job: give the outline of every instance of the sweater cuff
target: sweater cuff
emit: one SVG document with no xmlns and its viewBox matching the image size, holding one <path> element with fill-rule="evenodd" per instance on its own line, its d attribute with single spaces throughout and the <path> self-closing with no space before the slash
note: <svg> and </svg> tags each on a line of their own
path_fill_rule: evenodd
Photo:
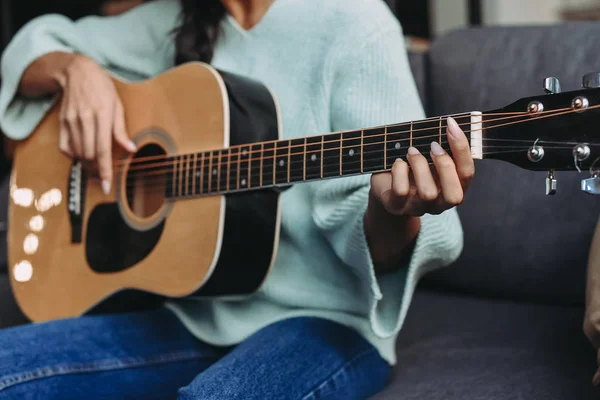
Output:
<svg viewBox="0 0 600 400">
<path fill-rule="evenodd" d="M 371 327 L 375 335 L 381 338 L 390 338 L 397 334 L 405 319 L 416 286 L 422 276 L 435 269 L 448 265 L 458 258 L 462 250 L 463 244 L 463 233 L 459 218 L 455 209 L 448 210 L 440 215 L 431 215 L 427 214 L 421 217 L 421 227 L 414 247 L 410 257 L 405 265 L 401 265 L 394 272 L 379 276 L 376 275 L 366 236 L 363 217 L 367 207 L 368 199 L 368 191 L 360 191 L 364 196 L 352 233 L 348 240 L 348 259 L 354 261 L 353 265 L 364 266 L 356 271 L 364 283 L 369 286 L 369 292 L 371 296 L 369 300 L 369 316 Z"/>
<path fill-rule="evenodd" d="M 22 97 L 18 92 L 18 87 L 24 72 L 33 61 L 46 54 L 53 52 L 73 52 L 73 50 L 51 36 L 41 34 L 36 36 L 34 41 L 31 36 L 17 35 L 9 45 L 3 54 L 1 63 L 2 79 L 2 87 L 0 91 L 0 128 L 7 137 L 17 140 L 23 139 L 30 135 L 48 111 L 55 103 L 58 97 L 57 95 L 41 97 L 35 99 Z"/>
</svg>

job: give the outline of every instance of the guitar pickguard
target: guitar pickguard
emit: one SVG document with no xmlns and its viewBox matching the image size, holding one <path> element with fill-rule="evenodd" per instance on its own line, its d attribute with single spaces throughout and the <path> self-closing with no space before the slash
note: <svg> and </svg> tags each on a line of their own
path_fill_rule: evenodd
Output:
<svg viewBox="0 0 600 400">
<path fill-rule="evenodd" d="M 96 206 L 91 213 L 87 226 L 85 245 L 85 252 L 87 263 L 92 270 L 101 273 L 111 273 L 125 270 L 135 265 L 147 257 L 159 241 L 163 231 L 164 221 L 148 231 L 138 231 L 128 226 L 122 218 L 116 203 L 109 203 Z"/>
</svg>

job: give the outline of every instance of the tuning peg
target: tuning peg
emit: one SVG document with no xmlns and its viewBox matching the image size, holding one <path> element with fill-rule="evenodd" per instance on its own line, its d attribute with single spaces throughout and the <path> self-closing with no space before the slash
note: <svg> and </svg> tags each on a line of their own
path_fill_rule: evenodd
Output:
<svg viewBox="0 0 600 400">
<path fill-rule="evenodd" d="M 600 194 L 600 176 L 596 173 L 594 174 L 593 174 L 591 178 L 581 180 L 581 190 L 589 194 L 596 195 Z"/>
<path fill-rule="evenodd" d="M 593 73 L 589 73 L 585 74 L 582 80 L 582 86 L 585 88 L 591 89 L 596 88 L 600 88 L 600 72 L 591 72 Z"/>
<path fill-rule="evenodd" d="M 555 173 L 554 170 L 550 170 L 546 179 L 546 195 L 555 195 L 557 190 L 557 181 L 555 177 Z"/>
<path fill-rule="evenodd" d="M 561 88 L 559 80 L 555 77 L 548 77 L 544 79 L 543 84 L 543 88 L 546 94 L 556 94 L 561 92 Z"/>
</svg>

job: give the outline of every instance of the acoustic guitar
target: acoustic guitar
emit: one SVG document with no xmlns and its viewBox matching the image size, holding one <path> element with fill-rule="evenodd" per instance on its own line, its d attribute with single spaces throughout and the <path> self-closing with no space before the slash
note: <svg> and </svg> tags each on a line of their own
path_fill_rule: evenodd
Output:
<svg viewBox="0 0 600 400">
<path fill-rule="evenodd" d="M 256 81 L 220 71 L 201 63 L 187 63 L 146 81 L 134 83 L 113 80 L 125 107 L 127 129 L 138 148 L 137 154 L 115 153 L 115 177 L 111 194 L 104 195 L 96 175 L 79 160 L 72 160 L 58 149 L 59 101 L 31 134 L 15 148 L 11 180 L 8 233 L 8 255 L 11 284 L 19 306 L 30 319 L 38 321 L 81 315 L 121 291 L 132 290 L 168 298 L 192 296 L 215 297 L 241 297 L 257 292 L 272 267 L 278 245 L 280 216 L 279 193 L 292 184 L 389 170 L 396 158 L 404 158 L 410 145 L 421 149 L 428 158 L 430 142 L 436 140 L 448 150 L 445 116 L 390 125 L 281 140 L 282 127 L 276 99 L 267 87 Z M 591 178 L 582 180 L 582 190 L 595 194 L 599 193 L 600 144 L 596 142 L 600 112 L 600 74 L 590 74 L 584 78 L 585 89 L 560 93 L 558 80 L 549 77 L 544 83 L 547 93 L 518 100 L 504 108 L 485 112 L 474 111 L 453 115 L 469 138 L 473 159 L 500 159 L 528 170 L 548 170 L 547 194 L 555 192 L 554 170 L 591 171 Z"/>
</svg>

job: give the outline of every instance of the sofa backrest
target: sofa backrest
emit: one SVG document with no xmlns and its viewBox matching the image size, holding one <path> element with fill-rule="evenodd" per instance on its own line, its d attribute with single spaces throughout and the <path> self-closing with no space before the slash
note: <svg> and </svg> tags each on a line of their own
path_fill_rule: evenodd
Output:
<svg viewBox="0 0 600 400">
<path fill-rule="evenodd" d="M 557 172 L 558 190 L 555 196 L 545 196 L 545 172 L 526 171 L 500 161 L 484 160 L 477 162 L 475 178 L 464 203 L 458 208 L 465 233 L 465 246 L 462 255 L 452 267 L 434 272 L 423 280 L 425 285 L 472 294 L 533 301 L 567 304 L 582 304 L 584 300 L 586 266 L 592 235 L 600 210 L 600 196 L 591 196 L 580 191 L 580 180 L 589 177 L 588 173 Z M 555 76 L 560 79 L 563 90 L 573 90 L 581 87 L 581 78 L 587 72 L 600 71 L 600 23 L 570 23 L 543 27 L 509 27 L 475 28 L 452 32 L 434 42 L 426 56 L 412 54 L 411 61 L 417 82 L 425 96 L 424 102 L 430 116 L 477 110 L 484 111 L 502 107 L 521 97 L 542 94 L 542 81 L 545 76 Z"/>
</svg>

